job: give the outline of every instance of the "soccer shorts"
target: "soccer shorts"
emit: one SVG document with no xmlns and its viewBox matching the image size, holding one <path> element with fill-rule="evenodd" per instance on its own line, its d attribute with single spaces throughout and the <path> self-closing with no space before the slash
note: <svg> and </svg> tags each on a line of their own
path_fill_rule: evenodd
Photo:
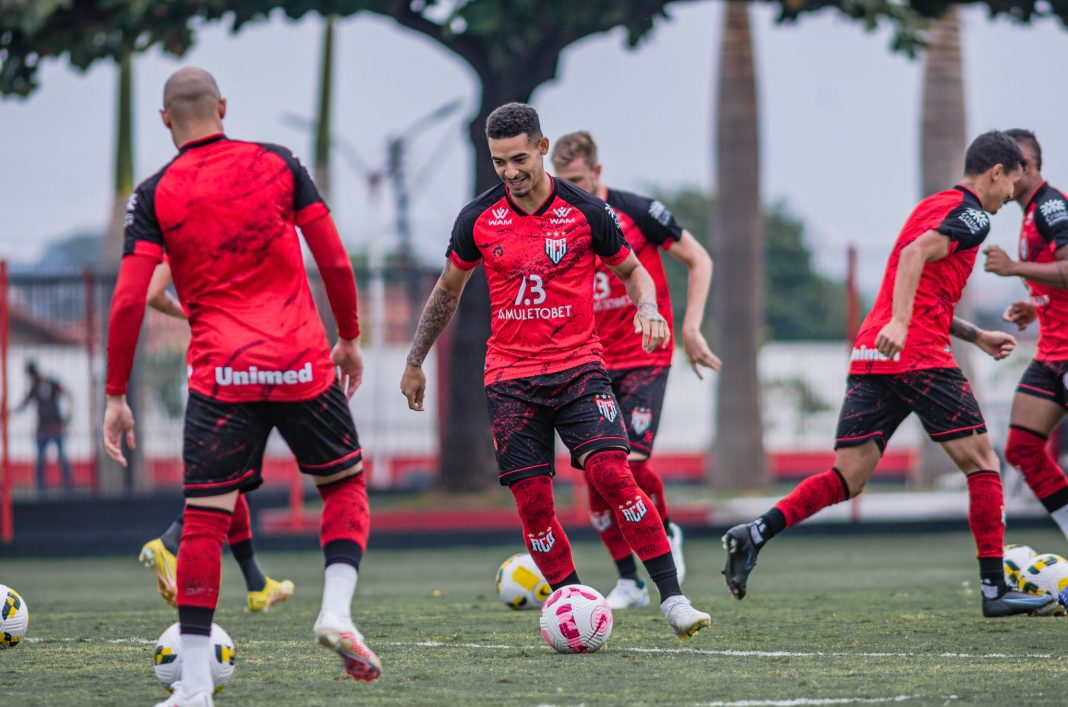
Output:
<svg viewBox="0 0 1068 707">
<path fill-rule="evenodd" d="M 882 452 L 895 430 L 910 413 L 916 413 L 929 437 L 936 442 L 944 442 L 963 437 L 987 432 L 985 422 L 969 383 L 959 368 L 933 368 L 894 374 L 856 374 L 848 376 L 846 393 L 838 420 L 835 448 L 859 446 L 873 438 Z"/>
<path fill-rule="evenodd" d="M 1065 377 L 1068 373 L 1068 361 L 1045 361 L 1033 360 L 1025 371 L 1017 387 L 1016 392 L 1044 399 L 1063 407 L 1068 407 L 1068 400 L 1066 394 L 1066 381 Z"/>
<path fill-rule="evenodd" d="M 186 409 L 183 444 L 184 490 L 186 498 L 219 495 L 235 490 L 250 491 L 262 484 L 261 462 L 270 432 L 276 427 L 294 455 L 301 472 L 316 476 L 328 476 L 353 466 L 362 460 L 357 433 L 346 398 L 336 383 L 315 398 L 296 402 L 268 402 L 224 403 L 190 390 Z"/>
<path fill-rule="evenodd" d="M 629 438 L 631 449 L 649 456 L 659 426 L 670 368 L 666 366 L 645 366 L 634 368 L 607 371 L 611 382 Z"/>
<path fill-rule="evenodd" d="M 507 486 L 529 477 L 539 475 L 554 475 L 554 428 L 571 452 L 572 465 L 580 469 L 579 457 L 600 449 L 617 449 L 630 452 L 627 434 L 608 376 L 600 364 L 590 364 L 560 372 L 494 383 L 485 389 L 501 484 Z"/>
</svg>

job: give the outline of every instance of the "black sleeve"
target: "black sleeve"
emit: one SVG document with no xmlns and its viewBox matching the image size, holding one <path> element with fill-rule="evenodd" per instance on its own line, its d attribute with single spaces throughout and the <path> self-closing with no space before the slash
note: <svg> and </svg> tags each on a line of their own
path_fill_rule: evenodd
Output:
<svg viewBox="0 0 1068 707">
<path fill-rule="evenodd" d="M 592 239 L 593 252 L 613 265 L 623 258 L 616 258 L 622 250 L 630 251 L 630 247 L 623 234 L 615 211 L 607 204 L 599 201 L 584 205 L 582 210 L 590 226 Z"/>
<path fill-rule="evenodd" d="M 662 245 L 669 241 L 680 241 L 684 229 L 678 224 L 670 210 L 659 200 L 627 193 L 620 193 L 619 209 L 632 219 L 641 232 L 645 240 L 656 245 Z"/>
<path fill-rule="evenodd" d="M 261 144 L 264 148 L 282 158 L 292 173 L 294 182 L 294 213 L 299 212 L 310 205 L 321 202 L 325 204 L 307 169 L 295 154 L 287 148 L 278 145 L 268 144 Z"/>
<path fill-rule="evenodd" d="M 980 208 L 976 208 L 963 201 L 948 213 L 934 230 L 948 237 L 956 246 L 955 250 L 965 250 L 978 247 L 986 238 L 990 229 L 990 222 L 988 214 Z"/>
<path fill-rule="evenodd" d="M 123 254 L 128 255 L 134 253 L 138 242 L 147 242 L 163 248 L 163 234 L 155 212 L 155 188 L 158 180 L 153 178 L 144 182 L 132 193 L 127 202 L 124 218 L 124 245 Z"/>
<path fill-rule="evenodd" d="M 1054 243 L 1056 249 L 1068 244 L 1068 205 L 1062 195 L 1055 192 L 1051 197 L 1044 198 L 1036 204 L 1034 212 L 1034 221 L 1037 231 L 1047 242 Z"/>
<path fill-rule="evenodd" d="M 453 253 L 462 261 L 471 264 L 476 263 L 481 260 L 481 253 L 477 247 L 474 237 L 474 225 L 478 215 L 473 208 L 465 208 L 458 216 L 454 224 L 449 244 L 446 253 L 446 257 L 451 257 Z"/>
</svg>

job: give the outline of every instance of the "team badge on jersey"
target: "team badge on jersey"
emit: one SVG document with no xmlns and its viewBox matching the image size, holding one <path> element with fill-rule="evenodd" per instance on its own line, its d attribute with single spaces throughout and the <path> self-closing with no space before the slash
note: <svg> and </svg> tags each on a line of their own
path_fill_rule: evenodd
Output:
<svg viewBox="0 0 1068 707">
<path fill-rule="evenodd" d="M 652 420 L 652 413 L 649 408 L 639 407 L 632 410 L 630 422 L 631 429 L 638 435 L 643 435 L 650 427 Z"/>
<path fill-rule="evenodd" d="M 617 412 L 616 404 L 614 398 L 608 395 L 599 395 L 595 398 L 597 407 L 602 417 L 606 418 L 609 422 L 613 422 L 616 418 Z"/>
<path fill-rule="evenodd" d="M 545 243 L 545 252 L 554 265 L 558 265 L 566 254 L 567 250 L 567 242 L 566 237 L 556 239 L 550 238 L 546 238 Z"/>
</svg>

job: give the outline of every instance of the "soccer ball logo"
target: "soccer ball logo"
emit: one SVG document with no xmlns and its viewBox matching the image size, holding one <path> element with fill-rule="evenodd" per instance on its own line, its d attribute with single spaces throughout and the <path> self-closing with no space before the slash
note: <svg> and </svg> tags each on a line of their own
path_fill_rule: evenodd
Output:
<svg viewBox="0 0 1068 707">
<path fill-rule="evenodd" d="M 28 625 L 29 613 L 26 603 L 16 591 L 0 583 L 0 650 L 17 647 L 25 636 Z"/>
<path fill-rule="evenodd" d="M 517 553 L 504 561 L 497 571 L 496 586 L 499 598 L 512 609 L 519 610 L 540 608 L 552 591 L 549 585 L 529 554 L 525 553 Z"/>
<path fill-rule="evenodd" d="M 548 644 L 560 653 L 582 653 L 595 652 L 606 643 L 611 634 L 613 623 L 612 612 L 605 599 L 596 589 L 583 585 L 568 585 L 553 592 L 546 601 L 541 611 L 540 626 L 542 634 Z"/>
<path fill-rule="evenodd" d="M 181 639 L 179 631 L 179 623 L 174 623 L 162 634 L 156 643 L 153 660 L 156 676 L 168 691 L 173 691 L 173 684 L 181 679 Z M 232 640 L 225 630 L 213 623 L 210 637 L 212 645 L 211 673 L 216 693 L 220 692 L 234 674 L 235 648 Z"/>
</svg>

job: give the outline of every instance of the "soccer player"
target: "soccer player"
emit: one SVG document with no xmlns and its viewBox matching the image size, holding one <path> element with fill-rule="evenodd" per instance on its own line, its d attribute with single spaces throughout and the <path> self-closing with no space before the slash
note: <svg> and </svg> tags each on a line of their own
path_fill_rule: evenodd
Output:
<svg viewBox="0 0 1068 707">
<path fill-rule="evenodd" d="M 232 555 L 240 568 L 246 583 L 248 609 L 254 612 L 266 611 L 272 604 L 287 601 L 294 592 L 294 583 L 289 580 L 278 581 L 264 574 L 257 561 L 252 541 L 251 519 L 247 501 L 243 494 L 238 497 L 233 513 L 231 525 L 227 532 L 227 540 Z M 155 576 L 159 593 L 166 603 L 176 606 L 176 561 L 184 520 L 183 512 L 161 536 L 145 543 L 138 558 Z M 180 304 L 167 290 L 172 281 L 170 264 L 166 259 L 156 267 L 149 285 L 147 301 L 150 306 L 166 315 L 185 320 L 189 317 Z M 252 462 L 258 475 L 262 460 L 262 454 Z"/>
<path fill-rule="evenodd" d="M 427 380 L 421 366 L 432 345 L 452 317 L 465 286 L 480 260 L 485 268 L 490 291 L 492 331 L 487 347 L 484 381 L 501 484 L 509 487 L 515 498 L 526 544 L 535 562 L 553 588 L 579 583 L 567 538 L 555 512 L 552 489 L 554 428 L 571 451 L 573 465 L 584 470 L 588 482 L 611 504 L 627 542 L 643 562 L 660 594 L 662 610 L 676 634 L 684 640 L 710 624 L 710 616 L 693 608 L 681 591 L 665 529 L 648 496 L 637 485 L 627 463 L 629 444 L 594 329 L 592 290 L 596 259 L 601 258 L 626 284 L 628 295 L 639 306 L 632 326 L 648 352 L 668 341 L 667 321 L 659 314 L 654 283 L 626 243 L 610 207 L 592 195 L 546 173 L 543 162 L 549 148 L 536 111 L 526 104 L 510 103 L 496 108 L 487 119 L 486 134 L 493 163 L 502 182 L 464 207 L 455 222 L 443 272 L 423 312 L 400 384 L 412 410 L 422 411 Z"/>
<path fill-rule="evenodd" d="M 683 347 L 694 371 L 701 378 L 700 365 L 719 371 L 721 363 L 709 348 L 700 330 L 713 270 L 712 258 L 693 236 L 678 224 L 669 210 L 658 200 L 607 187 L 601 180 L 602 165 L 598 162 L 597 147 L 589 132 L 581 131 L 564 135 L 555 141 L 551 157 L 556 176 L 564 179 L 605 201 L 616 213 L 629 246 L 655 282 L 658 303 L 671 333 L 673 320 L 670 293 L 658 246 L 687 267 L 688 283 L 686 314 L 682 326 Z M 595 328 L 604 348 L 605 365 L 628 432 L 631 449 L 629 461 L 635 480 L 655 505 L 668 534 L 680 584 L 684 581 L 683 530 L 670 520 L 662 478 L 648 462 L 660 420 L 673 351 L 669 346 L 646 352 L 633 335 L 634 304 L 628 298 L 625 286 L 601 261 L 596 268 L 594 283 Z M 606 598 L 612 609 L 648 605 L 648 588 L 638 576 L 634 557 L 613 516 L 609 503 L 590 485 L 588 494 L 591 520 L 616 565 L 620 578 Z"/>
<path fill-rule="evenodd" d="M 120 439 L 134 444 L 134 422 L 125 394 L 149 283 L 156 266 L 167 252 L 178 297 L 188 311 L 192 337 L 188 356 L 191 366 L 183 445 L 185 516 L 177 563 L 177 599 L 183 659 L 181 684 L 163 705 L 210 705 L 213 688 L 210 670 L 210 628 L 218 597 L 222 548 L 239 495 L 263 483 L 253 463 L 276 427 L 296 457 L 300 470 L 313 476 L 323 500 L 321 542 L 326 561 L 322 608 L 313 631 L 318 642 L 340 655 L 345 671 L 358 681 L 378 678 L 381 665 L 351 621 L 351 602 L 370 523 L 358 439 L 346 399 L 362 381 L 362 362 L 358 346 L 357 294 L 351 266 L 328 210 L 303 166 L 288 149 L 273 145 L 231 140 L 222 131 L 226 106 L 210 73 L 190 66 L 175 72 L 165 83 L 161 117 L 179 151 L 169 164 L 139 185 L 127 204 L 125 249 L 112 304 L 109 328 L 104 445 L 108 455 L 125 465 Z M 323 277 L 340 338 L 331 352 L 309 289 L 295 226 L 299 226 Z"/>
<path fill-rule="evenodd" d="M 1024 214 L 1019 241 L 1019 261 L 1012 260 L 1005 251 L 994 245 L 986 246 L 985 270 L 1004 277 L 1018 276 L 1023 278 L 1031 294 L 1030 298 L 1009 304 L 1003 318 L 1023 330 L 1037 318 L 1039 325 L 1038 351 L 1020 380 L 1012 404 L 1009 433 L 1005 453 L 1006 460 L 1020 471 L 1030 487 L 1064 534 L 1068 537 L 1068 478 L 1046 449 L 1047 438 L 1062 422 L 1068 402 L 1064 379 L 1068 371 L 1068 203 L 1064 194 L 1047 183 L 1041 175 L 1042 157 L 1041 148 L 1033 132 L 1016 129 L 1007 132 L 1018 144 L 1027 161 L 1013 198 L 1022 207 Z"/>
<path fill-rule="evenodd" d="M 967 479 L 970 502 L 969 525 L 977 546 L 984 617 L 1052 611 L 1056 601 L 1011 590 L 1005 584 L 1002 562 L 1004 523 L 999 461 L 991 446 L 985 423 L 971 389 L 951 353 L 950 334 L 974 344 L 998 361 L 1011 354 L 1016 340 L 1006 333 L 982 330 L 954 317 L 954 310 L 990 226 L 987 212 L 996 213 L 1014 194 L 1025 160 L 1015 141 L 1003 132 L 991 131 L 978 136 L 966 150 L 963 180 L 953 188 L 927 197 L 914 209 L 892 248 L 877 299 L 861 327 L 853 349 L 845 399 L 839 416 L 833 468 L 802 481 L 793 492 L 755 521 L 732 527 L 722 538 L 728 556 L 724 573 L 729 590 L 742 600 L 758 551 L 776 534 L 826 507 L 861 494 L 894 430 L 914 411 L 932 440 L 939 442 Z"/>
</svg>

